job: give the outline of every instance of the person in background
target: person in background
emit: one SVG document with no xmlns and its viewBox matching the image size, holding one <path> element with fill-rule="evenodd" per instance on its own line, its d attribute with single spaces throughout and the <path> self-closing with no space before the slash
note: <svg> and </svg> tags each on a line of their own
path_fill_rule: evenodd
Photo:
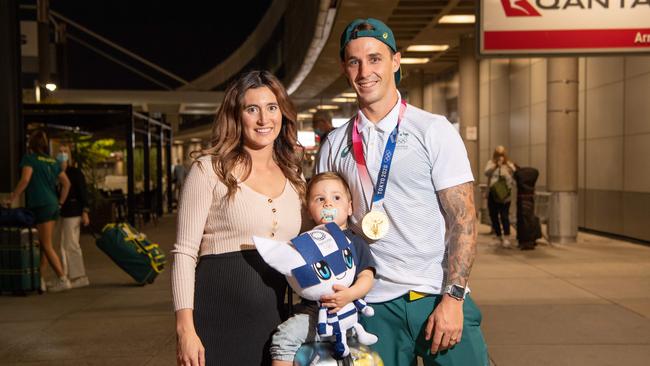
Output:
<svg viewBox="0 0 650 366">
<path fill-rule="evenodd" d="M 86 181 L 83 173 L 79 167 L 75 165 L 70 149 L 68 145 L 62 144 L 56 157 L 57 161 L 69 179 L 71 184 L 70 191 L 61 209 L 59 223 L 59 233 L 58 238 L 60 242 L 61 257 L 64 271 L 70 280 L 72 288 L 84 287 L 89 285 L 89 281 L 87 276 L 83 259 L 83 255 L 79 240 L 81 225 L 88 226 L 90 223 L 88 197 Z"/>
<path fill-rule="evenodd" d="M 513 175 L 516 170 L 515 164 L 508 159 L 505 147 L 500 145 L 495 148 L 492 159 L 489 160 L 485 169 L 485 174 L 488 178 L 488 207 L 492 228 L 498 239 L 500 245 L 504 248 L 511 248 L 510 235 L 510 227 L 509 212 L 511 200 L 511 193 L 514 183 Z M 496 186 L 501 184 L 503 188 Z"/>
<path fill-rule="evenodd" d="M 327 111 L 320 110 L 313 114 L 313 128 L 315 133 L 318 138 L 318 141 L 321 145 L 325 139 L 331 130 L 332 131 L 334 129 L 332 123 L 332 115 Z"/>
<path fill-rule="evenodd" d="M 173 180 L 175 184 L 174 190 L 175 192 L 175 198 L 178 202 L 178 200 L 182 191 L 182 188 L 184 184 L 186 176 L 186 169 L 179 158 L 173 168 Z"/>
<path fill-rule="evenodd" d="M 67 198 L 70 187 L 70 182 L 65 172 L 61 170 L 55 159 L 49 156 L 49 143 L 46 133 L 41 130 L 36 130 L 30 136 L 28 142 L 29 153 L 24 156 L 19 165 L 21 169 L 21 177 L 16 187 L 4 204 L 11 205 L 24 191 L 26 198 L 26 207 L 34 213 L 36 226 L 42 254 L 40 265 L 41 275 L 46 270 L 48 261 L 58 278 L 48 287 L 46 291 L 55 292 L 67 290 L 71 288 L 70 282 L 64 271 L 62 263 L 53 246 L 53 232 L 56 221 L 58 219 L 61 207 Z M 61 186 L 60 191 L 57 195 L 57 179 Z M 41 288 L 45 286 L 44 281 L 41 281 Z"/>
<path fill-rule="evenodd" d="M 284 301 L 287 285 L 284 276 L 266 264 L 255 248 L 251 237 L 258 236 L 286 242 L 298 235 L 302 226 L 302 200 L 306 189 L 302 173 L 300 147 L 297 141 L 296 111 L 281 82 L 268 71 L 251 71 L 240 76 L 227 90 L 214 122 L 210 147 L 192 154 L 196 159 L 189 172 L 182 193 L 178 215 L 177 240 L 173 250 L 172 287 L 177 333 L 177 364 L 182 365 L 267 365 L 272 362 L 268 348 L 272 333 L 286 315 Z"/>
</svg>

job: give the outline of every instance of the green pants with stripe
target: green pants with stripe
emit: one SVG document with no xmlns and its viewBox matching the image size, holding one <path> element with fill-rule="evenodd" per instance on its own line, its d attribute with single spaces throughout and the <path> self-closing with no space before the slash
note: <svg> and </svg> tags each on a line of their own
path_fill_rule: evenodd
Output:
<svg viewBox="0 0 650 366">
<path fill-rule="evenodd" d="M 442 299 L 442 295 L 432 295 L 410 302 L 408 294 L 386 302 L 369 304 L 374 309 L 375 313 L 373 317 L 359 317 L 362 324 L 367 331 L 378 336 L 378 342 L 370 348 L 378 352 L 386 366 L 413 366 L 417 364 L 416 356 L 423 357 L 424 365 L 431 366 L 488 366 L 489 364 L 486 345 L 480 328 L 481 318 L 480 311 L 468 295 L 463 303 L 464 318 L 463 329 L 461 341 L 451 349 L 434 354 L 430 353 L 431 341 L 425 341 L 425 327 L 429 316 Z"/>
</svg>

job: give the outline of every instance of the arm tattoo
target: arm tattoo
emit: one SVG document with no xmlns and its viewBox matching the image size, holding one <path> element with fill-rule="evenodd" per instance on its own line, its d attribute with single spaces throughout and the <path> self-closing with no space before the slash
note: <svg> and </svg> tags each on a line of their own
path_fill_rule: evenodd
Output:
<svg viewBox="0 0 650 366">
<path fill-rule="evenodd" d="M 476 222 L 476 215 L 474 203 L 474 188 L 472 182 L 462 184 L 448 188 L 438 192 L 439 201 L 443 210 L 443 214 L 445 218 L 447 232 L 445 237 L 448 248 L 448 253 L 446 285 L 457 284 L 462 286 L 466 286 L 476 253 L 476 239 L 477 235 Z"/>
</svg>

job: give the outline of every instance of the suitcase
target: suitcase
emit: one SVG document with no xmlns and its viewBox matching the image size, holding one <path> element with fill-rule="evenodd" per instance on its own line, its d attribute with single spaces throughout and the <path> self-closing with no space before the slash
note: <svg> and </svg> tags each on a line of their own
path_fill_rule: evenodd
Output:
<svg viewBox="0 0 650 366">
<path fill-rule="evenodd" d="M 96 245 L 139 284 L 144 285 L 148 283 L 153 283 L 155 279 L 163 270 L 166 263 L 166 259 L 165 255 L 158 244 L 152 243 L 147 239 L 145 234 L 139 232 L 127 223 L 113 223 L 105 225 L 96 241 Z"/>
<path fill-rule="evenodd" d="M 41 278 L 39 265 L 40 261 L 40 248 L 37 238 L 37 232 L 35 228 L 15 227 L 0 227 L 0 293 L 10 293 L 16 295 L 25 295 L 31 292 L 40 292 L 40 284 Z"/>
</svg>

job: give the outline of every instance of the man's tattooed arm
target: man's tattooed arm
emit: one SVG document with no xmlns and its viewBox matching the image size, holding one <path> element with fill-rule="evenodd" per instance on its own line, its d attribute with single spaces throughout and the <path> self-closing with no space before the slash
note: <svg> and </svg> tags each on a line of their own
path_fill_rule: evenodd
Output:
<svg viewBox="0 0 650 366">
<path fill-rule="evenodd" d="M 476 253 L 476 240 L 477 236 L 476 219 L 476 213 L 474 203 L 474 189 L 472 181 L 439 191 L 438 196 L 443 212 L 446 224 L 446 240 L 448 247 L 448 271 L 445 286 L 455 284 L 466 286 L 467 284 Z"/>
</svg>

